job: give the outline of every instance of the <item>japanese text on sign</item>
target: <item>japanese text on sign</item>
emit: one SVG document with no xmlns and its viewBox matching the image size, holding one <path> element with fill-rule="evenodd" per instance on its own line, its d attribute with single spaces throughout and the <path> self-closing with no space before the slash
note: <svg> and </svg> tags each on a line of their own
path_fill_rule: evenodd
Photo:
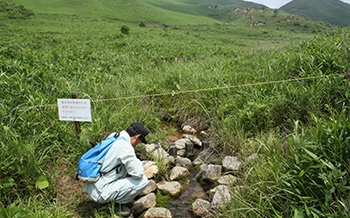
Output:
<svg viewBox="0 0 350 218">
<path fill-rule="evenodd" d="M 89 99 L 58 99 L 58 105 L 59 119 L 63 121 L 74 121 L 87 122 L 91 122 L 91 118 L 90 101 Z"/>
</svg>

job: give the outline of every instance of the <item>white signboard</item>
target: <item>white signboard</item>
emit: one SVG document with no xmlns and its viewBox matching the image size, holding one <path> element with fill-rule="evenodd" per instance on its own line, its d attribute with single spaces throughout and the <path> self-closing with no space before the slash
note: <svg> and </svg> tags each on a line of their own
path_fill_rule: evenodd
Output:
<svg viewBox="0 0 350 218">
<path fill-rule="evenodd" d="M 76 121 L 87 122 L 91 122 L 91 118 L 90 101 L 89 99 L 58 99 L 58 105 L 59 119 L 63 121 Z"/>
</svg>

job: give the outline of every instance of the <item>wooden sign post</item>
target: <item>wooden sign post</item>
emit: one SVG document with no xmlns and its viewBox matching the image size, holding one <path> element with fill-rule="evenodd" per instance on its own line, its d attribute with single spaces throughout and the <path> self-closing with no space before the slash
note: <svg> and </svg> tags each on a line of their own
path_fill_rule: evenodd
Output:
<svg viewBox="0 0 350 218">
<path fill-rule="evenodd" d="M 72 98 L 70 99 L 58 99 L 58 105 L 59 119 L 63 121 L 74 121 L 75 128 L 78 139 L 80 138 L 81 129 L 80 127 L 80 123 L 78 122 L 91 122 L 92 120 L 91 118 L 90 101 L 89 99 L 79 99 L 75 98 L 77 97 L 75 92 L 72 93 Z"/>
<path fill-rule="evenodd" d="M 76 133 L 78 139 L 80 139 L 80 136 L 81 130 L 79 121 L 74 121 Z M 77 97 L 76 92 L 72 92 L 72 99 L 76 99 Z"/>
</svg>

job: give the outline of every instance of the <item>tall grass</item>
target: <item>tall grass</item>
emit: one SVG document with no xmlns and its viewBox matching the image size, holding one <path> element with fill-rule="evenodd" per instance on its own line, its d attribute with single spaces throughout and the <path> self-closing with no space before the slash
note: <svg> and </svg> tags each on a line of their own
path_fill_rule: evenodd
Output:
<svg viewBox="0 0 350 218">
<path fill-rule="evenodd" d="M 242 189 L 233 193 L 232 207 L 228 211 L 223 213 L 224 217 L 228 215 L 232 216 L 237 215 L 242 217 L 349 217 L 348 203 L 349 183 L 348 179 L 349 163 L 346 157 L 350 138 L 349 130 L 350 126 L 348 110 L 340 113 L 336 112 L 330 118 L 322 119 L 314 118 L 314 127 L 306 128 L 299 122 L 295 123 L 294 132 L 282 138 L 275 135 L 270 135 L 266 138 L 254 139 L 247 141 L 245 147 L 247 151 L 256 154 L 255 159 L 249 159 L 244 169 Z"/>
<path fill-rule="evenodd" d="M 285 163 L 288 168 L 287 172 L 282 176 L 280 186 L 276 198 L 276 206 L 285 210 L 281 215 L 304 214 L 305 216 L 330 217 L 345 217 L 349 215 L 348 205 L 349 201 L 346 194 L 349 189 L 348 175 L 349 169 L 349 164 L 346 155 L 349 145 L 349 131 L 350 125 L 347 111 L 344 111 L 339 114 L 331 116 L 328 120 L 320 120 L 315 117 L 316 129 L 317 134 L 310 138 L 303 136 L 303 131 L 298 130 L 298 125 L 292 137 L 289 152 L 293 153 L 294 157 L 290 156 Z"/>
<path fill-rule="evenodd" d="M 260 30 L 253 30 L 252 36 L 246 28 L 237 35 L 237 27 L 222 25 L 207 25 L 181 26 L 162 29 L 141 27 L 129 22 L 130 35 L 120 34 L 120 27 L 126 23 L 99 18 L 94 19 L 77 16 L 41 15 L 26 21 L 13 20 L 0 28 L 5 33 L 0 43 L 0 121 L 1 151 L 0 175 L 1 213 L 24 210 L 26 214 L 40 217 L 50 213 L 56 216 L 79 215 L 84 208 L 98 217 L 99 211 L 80 203 L 84 198 L 78 195 L 60 201 L 60 175 L 65 174 L 69 179 L 66 188 L 71 188 L 74 180 L 75 164 L 79 156 L 89 148 L 89 141 L 97 142 L 110 132 L 121 130 L 134 121 L 142 121 L 151 131 L 149 141 L 165 143 L 169 130 L 163 126 L 171 125 L 179 127 L 183 124 L 189 124 L 199 130 L 207 130 L 215 146 L 223 151 L 222 156 L 235 150 L 244 158 L 256 153 L 259 158 L 247 163 L 240 173 L 243 188 L 237 191 L 231 208 L 224 215 L 228 213 L 239 216 L 287 216 L 292 214 L 331 215 L 342 210 L 349 200 L 338 193 L 347 193 L 347 164 L 348 151 L 340 155 L 348 141 L 349 78 L 343 73 L 349 71 L 348 29 L 341 29 L 298 44 L 301 34 L 291 35 L 291 39 L 297 46 L 281 49 L 292 43 L 280 41 L 280 36 L 266 40 Z M 72 92 L 77 92 L 78 98 L 89 98 L 92 103 L 92 123 L 81 123 L 82 132 L 79 139 L 75 136 L 74 123 L 58 121 L 56 98 L 70 98 Z M 256 43 L 256 39 L 269 43 L 275 40 L 281 45 L 271 48 Z M 302 134 L 294 125 L 296 121 L 304 125 Z M 335 110 L 345 110 L 339 115 Z M 249 47 L 250 41 L 256 47 Z M 311 38 L 308 34 L 302 39 Z"/>
</svg>

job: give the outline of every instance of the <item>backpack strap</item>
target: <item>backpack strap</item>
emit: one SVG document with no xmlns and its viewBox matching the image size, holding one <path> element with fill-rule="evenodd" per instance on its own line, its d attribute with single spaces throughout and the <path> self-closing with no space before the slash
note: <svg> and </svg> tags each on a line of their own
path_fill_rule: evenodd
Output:
<svg viewBox="0 0 350 218">
<path fill-rule="evenodd" d="M 117 138 L 121 135 L 120 134 L 119 132 L 115 132 L 117 133 L 113 136 L 116 138 Z"/>
<path fill-rule="evenodd" d="M 113 171 L 114 170 L 115 170 L 121 166 L 119 163 L 118 165 L 113 168 L 110 170 L 106 172 L 102 172 L 101 170 L 100 174 L 101 176 L 105 175 Z M 120 134 L 118 131 L 114 136 L 116 139 L 120 136 Z"/>
<path fill-rule="evenodd" d="M 113 171 L 114 170 L 115 170 L 121 166 L 119 163 L 118 165 L 107 172 L 100 172 L 101 177 L 102 176 L 107 174 Z"/>
<path fill-rule="evenodd" d="M 97 144 L 98 143 L 92 143 L 94 142 L 90 141 L 89 142 L 91 146 L 91 147 L 95 147 Z M 117 133 L 113 136 L 116 138 L 117 138 L 121 135 L 120 134 L 119 132 L 115 132 Z"/>
</svg>

